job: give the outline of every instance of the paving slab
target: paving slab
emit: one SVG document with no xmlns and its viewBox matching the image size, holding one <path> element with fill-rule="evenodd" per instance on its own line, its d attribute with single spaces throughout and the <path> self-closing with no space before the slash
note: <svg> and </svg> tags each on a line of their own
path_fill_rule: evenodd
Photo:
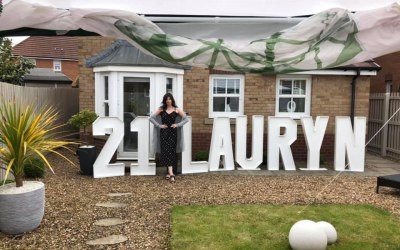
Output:
<svg viewBox="0 0 400 250">
<path fill-rule="evenodd" d="M 89 245 L 110 245 L 122 243 L 126 241 L 127 241 L 128 238 L 126 236 L 122 235 L 112 235 L 110 236 L 109 236 L 97 239 L 87 241 L 86 243 Z"/>
<path fill-rule="evenodd" d="M 98 203 L 95 205 L 100 207 L 115 208 L 120 208 L 125 207 L 128 205 L 123 203 L 109 202 L 105 202 L 103 203 Z"/>
<path fill-rule="evenodd" d="M 133 194 L 131 193 L 109 193 L 108 196 L 111 197 L 117 197 L 126 196 L 130 196 Z"/>
<path fill-rule="evenodd" d="M 99 226 L 104 226 L 106 227 L 118 225 L 126 223 L 126 221 L 118 218 L 105 218 L 107 219 L 96 220 L 98 221 L 94 222 L 94 225 Z"/>
</svg>

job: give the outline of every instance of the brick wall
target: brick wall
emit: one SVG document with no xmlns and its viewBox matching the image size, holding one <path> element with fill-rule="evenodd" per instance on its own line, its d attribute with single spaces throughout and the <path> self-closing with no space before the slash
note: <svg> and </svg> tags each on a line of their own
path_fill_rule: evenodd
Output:
<svg viewBox="0 0 400 250">
<path fill-rule="evenodd" d="M 353 76 L 313 76 L 312 81 L 312 95 L 311 114 L 314 119 L 317 116 L 329 116 L 329 121 L 326 133 L 333 134 L 335 130 L 335 116 L 350 116 L 351 112 L 351 84 Z M 359 76 L 356 80 L 356 97 L 355 101 L 356 105 L 355 110 L 355 115 L 368 117 L 369 89 L 369 77 L 365 76 Z"/>
<path fill-rule="evenodd" d="M 75 81 L 77 78 L 79 74 L 79 66 L 78 61 L 72 61 L 62 60 L 62 73 L 66 75 L 68 77 L 73 81 Z"/>
<path fill-rule="evenodd" d="M 61 61 L 62 65 L 61 64 L 62 71 L 60 71 L 73 81 L 75 81 L 75 80 L 79 74 L 79 68 L 78 61 L 67 60 L 63 60 Z M 36 67 L 39 68 L 46 68 L 53 69 L 53 59 L 36 59 Z"/>
<path fill-rule="evenodd" d="M 111 38 L 95 37 L 79 37 L 79 70 L 80 68 L 79 76 L 79 95 L 80 109 L 86 109 L 95 110 L 94 106 L 95 104 L 94 79 L 93 68 L 86 68 L 86 59 L 93 56 L 98 54 L 112 44 L 116 40 Z"/>
</svg>

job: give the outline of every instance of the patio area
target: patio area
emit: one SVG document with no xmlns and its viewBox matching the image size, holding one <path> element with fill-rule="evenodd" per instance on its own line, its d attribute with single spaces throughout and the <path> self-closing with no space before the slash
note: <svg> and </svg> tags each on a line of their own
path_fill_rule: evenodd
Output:
<svg viewBox="0 0 400 250">
<path fill-rule="evenodd" d="M 170 230 L 170 209 L 177 205 L 210 204 L 307 204 L 314 203 L 371 204 L 385 209 L 400 216 L 400 194 L 398 190 L 382 187 L 379 194 L 375 194 L 376 176 L 352 173 L 351 175 L 343 174 L 331 183 L 333 175 L 317 175 L 302 171 L 290 174 L 259 175 L 243 174 L 202 174 L 178 176 L 176 184 L 171 184 L 160 175 L 154 176 L 128 176 L 98 179 L 80 175 L 79 168 L 71 165 L 58 157 L 49 156 L 53 164 L 55 175 L 48 172 L 44 180 L 46 187 L 46 199 L 45 216 L 39 228 L 32 232 L 18 236 L 10 236 L 0 233 L 0 249 L 168 249 Z M 128 237 L 125 242 L 113 245 L 88 245 L 86 242 L 111 235 L 120 235 Z M 119 218 L 126 223 L 113 226 L 96 226 L 94 222 L 107 218 Z M 76 156 L 68 153 L 68 157 L 78 164 Z M 111 203 L 114 207 L 98 206 Z"/>
</svg>

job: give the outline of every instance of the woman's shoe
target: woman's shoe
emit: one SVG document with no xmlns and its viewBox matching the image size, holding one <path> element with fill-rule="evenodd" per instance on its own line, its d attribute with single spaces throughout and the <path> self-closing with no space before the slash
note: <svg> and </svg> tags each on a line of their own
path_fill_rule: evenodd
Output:
<svg viewBox="0 0 400 250">
<path fill-rule="evenodd" d="M 175 175 L 171 175 L 169 180 L 170 180 L 171 183 L 175 183 Z"/>
<path fill-rule="evenodd" d="M 166 180 L 169 180 L 171 176 L 168 174 L 166 174 L 165 177 Z"/>
</svg>

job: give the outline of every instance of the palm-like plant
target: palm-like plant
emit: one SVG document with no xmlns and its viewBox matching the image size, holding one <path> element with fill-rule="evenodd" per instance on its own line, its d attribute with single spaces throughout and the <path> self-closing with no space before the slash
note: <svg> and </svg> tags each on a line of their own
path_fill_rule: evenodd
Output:
<svg viewBox="0 0 400 250">
<path fill-rule="evenodd" d="M 63 155 L 56 151 L 57 148 L 66 148 L 67 145 L 74 144 L 71 142 L 56 139 L 57 129 L 63 125 L 57 124 L 58 112 L 53 108 L 49 107 L 45 107 L 37 110 L 31 106 L 22 107 L 18 104 L 4 101 L 0 105 L 0 161 L 6 165 L 6 169 L 5 180 L 10 172 L 14 175 L 16 183 L 16 187 L 22 187 L 24 175 L 24 164 L 35 156 L 40 157 L 50 169 L 54 173 L 50 164 L 43 153 L 48 152 L 52 152 L 66 159 Z M 67 159 L 69 162 L 73 163 Z"/>
</svg>

